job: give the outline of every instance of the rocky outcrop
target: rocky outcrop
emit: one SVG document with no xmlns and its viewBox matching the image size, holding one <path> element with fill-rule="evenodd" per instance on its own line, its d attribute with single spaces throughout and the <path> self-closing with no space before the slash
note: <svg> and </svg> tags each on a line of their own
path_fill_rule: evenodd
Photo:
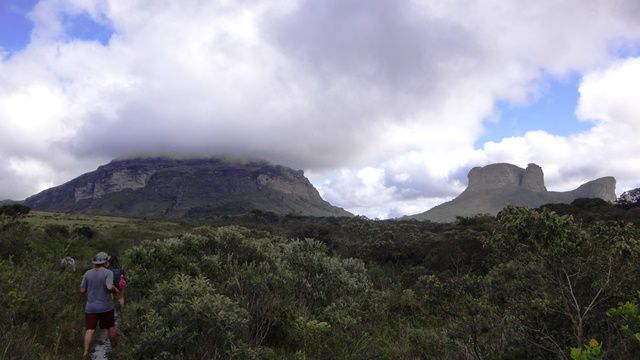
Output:
<svg viewBox="0 0 640 360">
<path fill-rule="evenodd" d="M 528 164 L 527 168 L 522 175 L 521 186 L 525 189 L 537 192 L 543 192 L 547 190 L 544 184 L 544 177 L 543 172 L 541 167 L 535 164 Z"/>
<path fill-rule="evenodd" d="M 165 158 L 141 158 L 139 159 L 116 160 L 60 186 L 46 190 L 25 200 L 25 204 L 37 210 L 135 216 L 180 217 L 202 217 L 210 215 L 232 215 L 248 213 L 253 210 L 269 211 L 280 214 L 293 214 L 313 216 L 351 216 L 353 215 L 324 201 L 302 172 L 261 161 L 244 162 L 214 158 L 181 160 Z"/>
<path fill-rule="evenodd" d="M 152 169 L 123 169 L 114 171 L 106 177 L 98 179 L 93 182 L 88 182 L 83 185 L 76 187 L 74 195 L 76 202 L 87 199 L 97 199 L 106 195 L 128 189 L 133 190 L 140 189 L 145 187 L 149 178 L 156 172 Z"/>
<path fill-rule="evenodd" d="M 600 198 L 610 203 L 615 203 L 616 199 L 615 190 L 616 182 L 614 177 L 604 177 L 586 183 L 582 185 L 575 190 L 568 192 L 573 198 L 571 201 L 578 198 Z M 554 193 L 557 194 L 564 194 L 562 193 Z"/>
<path fill-rule="evenodd" d="M 423 213 L 411 216 L 410 218 L 440 222 L 448 222 L 453 221 L 459 216 L 473 216 L 479 214 L 487 214 L 494 215 L 507 205 L 526 206 L 534 208 L 549 203 L 570 203 L 577 198 L 600 198 L 610 202 L 615 202 L 615 179 L 611 177 L 604 177 L 584 184 L 573 191 L 563 192 L 546 191 L 542 168 L 535 164 L 529 164 L 525 170 L 512 164 L 501 163 L 488 165 L 484 167 L 474 167 L 468 174 L 468 188 L 455 199 L 437 206 Z"/>
<path fill-rule="evenodd" d="M 496 189 L 511 188 L 520 188 L 536 192 L 542 192 L 547 190 L 544 184 L 542 169 L 537 165 L 533 164 L 529 164 L 526 170 L 510 164 L 494 164 L 483 167 L 473 167 L 468 174 L 468 191 L 478 192 Z"/>
<path fill-rule="evenodd" d="M 618 204 L 627 205 L 636 204 L 640 204 L 640 188 L 637 188 L 623 192 L 617 201 Z"/>
</svg>

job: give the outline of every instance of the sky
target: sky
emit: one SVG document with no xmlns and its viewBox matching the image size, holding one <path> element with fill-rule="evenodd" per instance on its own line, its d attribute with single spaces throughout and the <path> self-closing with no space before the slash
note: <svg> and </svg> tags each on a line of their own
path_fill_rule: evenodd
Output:
<svg viewBox="0 0 640 360">
<path fill-rule="evenodd" d="M 0 0 L 0 199 L 22 199 L 44 189 L 64 183 L 115 158 L 141 154 L 175 154 L 194 157 L 215 154 L 257 157 L 304 171 L 326 201 L 357 214 L 375 218 L 389 218 L 421 212 L 458 195 L 465 187 L 470 168 L 504 161 L 524 168 L 530 162 L 542 166 L 548 190 L 565 191 L 602 176 L 617 177 L 617 194 L 640 185 L 640 0 L 321 0 Z"/>
</svg>

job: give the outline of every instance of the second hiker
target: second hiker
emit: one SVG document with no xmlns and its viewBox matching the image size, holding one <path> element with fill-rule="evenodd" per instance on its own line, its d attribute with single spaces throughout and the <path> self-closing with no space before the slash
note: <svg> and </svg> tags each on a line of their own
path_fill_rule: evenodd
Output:
<svg viewBox="0 0 640 360">
<path fill-rule="evenodd" d="M 128 285 L 125 276 L 125 272 L 116 256 L 110 256 L 109 259 L 109 264 L 108 268 L 113 274 L 113 282 L 114 286 L 118 289 L 117 298 L 119 302 L 120 306 L 120 312 L 123 312 L 125 303 L 124 294 L 124 288 Z"/>
</svg>

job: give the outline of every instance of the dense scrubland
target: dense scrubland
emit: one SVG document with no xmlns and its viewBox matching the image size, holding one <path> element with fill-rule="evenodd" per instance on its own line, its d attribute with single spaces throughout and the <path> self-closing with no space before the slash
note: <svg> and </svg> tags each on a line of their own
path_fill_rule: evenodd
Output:
<svg viewBox="0 0 640 360">
<path fill-rule="evenodd" d="M 33 212 L 16 205 L 0 208 L 0 359 L 78 359 L 83 331 L 83 297 L 78 292 L 81 276 L 98 250 L 118 255 L 128 274 L 127 301 L 120 330 L 121 342 L 111 356 L 116 359 L 598 359 L 640 359 L 640 314 L 637 307 L 640 287 L 640 209 L 636 204 L 613 205 L 595 200 L 579 200 L 570 205 L 550 205 L 537 210 L 508 207 L 495 217 L 461 218 L 450 224 L 397 220 L 380 221 L 363 218 L 314 218 L 278 215 L 257 211 L 247 215 L 178 222 L 150 219 L 134 219 Z M 61 258 L 74 257 L 76 266 L 61 266 Z"/>
</svg>

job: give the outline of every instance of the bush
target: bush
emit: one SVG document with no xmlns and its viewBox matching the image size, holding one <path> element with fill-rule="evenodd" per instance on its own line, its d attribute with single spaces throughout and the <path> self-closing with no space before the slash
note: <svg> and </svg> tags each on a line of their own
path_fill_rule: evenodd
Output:
<svg viewBox="0 0 640 360">
<path fill-rule="evenodd" d="M 312 240 L 290 240 L 263 232 L 237 227 L 201 228 L 177 238 L 145 242 L 126 253 L 130 266 L 128 272 L 132 287 L 141 288 L 140 293 L 145 299 L 145 307 L 153 309 L 168 305 L 150 300 L 159 295 L 159 290 L 151 285 L 172 278 L 174 282 L 184 276 L 206 282 L 221 296 L 234 300 L 248 315 L 246 345 L 256 348 L 266 344 L 319 353 L 326 347 L 313 344 L 320 336 L 300 337 L 300 320 L 307 324 L 325 324 L 333 335 L 342 331 L 355 331 L 355 327 L 362 319 L 363 315 L 359 308 L 360 300 L 367 294 L 370 284 L 363 262 L 357 260 L 328 256 L 326 245 Z M 313 325 L 314 332 L 320 328 Z M 140 334 L 147 332 L 137 329 Z"/>
<path fill-rule="evenodd" d="M 245 346 L 245 339 L 249 317 L 248 313 L 232 300 L 225 296 L 218 294 L 210 282 L 205 277 L 194 277 L 180 274 L 174 276 L 171 280 L 160 283 L 150 293 L 144 308 L 138 316 L 140 324 L 133 335 L 136 339 L 133 349 L 133 357 L 141 359 L 165 358 L 178 359 L 228 359 L 234 351 Z"/>
</svg>

